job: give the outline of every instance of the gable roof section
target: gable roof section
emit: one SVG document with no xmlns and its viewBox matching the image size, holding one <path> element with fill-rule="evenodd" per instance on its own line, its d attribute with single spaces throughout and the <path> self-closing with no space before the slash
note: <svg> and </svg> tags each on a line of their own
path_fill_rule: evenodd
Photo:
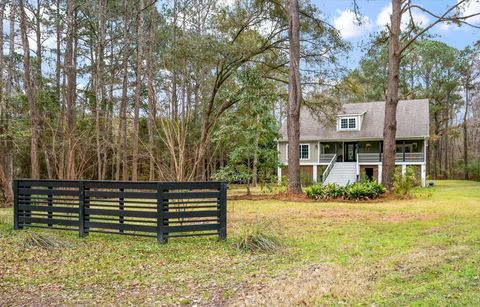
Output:
<svg viewBox="0 0 480 307">
<path fill-rule="evenodd" d="M 307 108 L 302 108 L 300 115 L 300 140 L 318 140 L 323 141 L 369 139 L 383 139 L 383 129 L 385 106 L 385 101 L 378 102 L 356 103 L 344 104 L 342 110 L 338 115 L 359 114 L 365 112 L 360 131 L 337 131 L 336 125 L 327 125 L 318 120 Z M 397 139 L 406 138 L 423 138 L 429 136 L 429 104 L 428 99 L 420 99 L 416 100 L 400 100 L 397 109 Z M 280 141 L 287 141 L 287 128 L 285 119 L 280 130 Z"/>
</svg>

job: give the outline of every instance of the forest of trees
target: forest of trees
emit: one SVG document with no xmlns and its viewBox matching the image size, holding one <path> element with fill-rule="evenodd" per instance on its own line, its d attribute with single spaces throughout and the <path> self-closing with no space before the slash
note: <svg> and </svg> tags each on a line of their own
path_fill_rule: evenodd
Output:
<svg viewBox="0 0 480 307">
<path fill-rule="evenodd" d="M 282 1 L 266 0 L 231 1 L 229 5 L 217 0 L 173 0 L 164 2 L 152 0 L 1 0 L 0 57 L 0 188 L 8 203 L 11 199 L 11 178 L 27 177 L 31 178 L 141 180 L 195 180 L 219 178 L 252 183 L 274 182 L 278 161 L 275 141 L 280 122 L 284 120 L 287 109 L 289 74 L 289 10 Z M 431 103 L 430 177 L 435 178 L 479 178 L 480 142 L 479 45 L 459 50 L 427 37 L 422 37 L 402 56 L 400 98 L 429 98 Z M 319 9 L 307 1 L 302 1 L 299 8 L 300 56 L 301 83 L 303 87 L 303 104 L 318 112 L 331 114 L 340 108 L 342 102 L 385 100 L 388 57 L 387 43 L 379 39 L 374 40 L 357 69 L 349 71 L 339 62 L 352 48 L 324 18 Z"/>
</svg>

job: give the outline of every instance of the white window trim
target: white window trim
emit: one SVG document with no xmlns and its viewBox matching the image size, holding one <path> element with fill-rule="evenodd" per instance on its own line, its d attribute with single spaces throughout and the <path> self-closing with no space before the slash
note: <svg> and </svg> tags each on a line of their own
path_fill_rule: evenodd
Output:
<svg viewBox="0 0 480 307">
<path fill-rule="evenodd" d="M 337 130 L 340 131 L 358 131 L 359 129 L 359 118 L 356 116 L 342 116 L 338 118 L 337 126 Z M 341 125 L 341 121 L 342 119 L 346 119 L 347 121 L 347 126 L 349 125 L 349 121 L 350 119 L 354 119 L 355 121 L 355 128 L 342 128 Z"/>
<path fill-rule="evenodd" d="M 300 160 L 310 160 L 310 144 L 308 143 L 300 143 L 299 145 L 299 149 L 300 153 L 299 151 L 300 156 Z M 308 157 L 306 158 L 301 158 L 301 147 L 304 146 L 305 144 L 308 148 Z"/>
<path fill-rule="evenodd" d="M 300 143 L 299 146 L 299 152 L 300 160 L 301 160 L 305 161 L 310 160 L 311 154 L 311 148 L 309 143 Z M 301 153 L 300 149 L 302 145 L 304 145 L 308 146 L 308 158 L 301 158 Z M 286 144 L 286 152 L 285 156 L 287 161 L 288 161 L 288 149 L 289 144 Z"/>
</svg>

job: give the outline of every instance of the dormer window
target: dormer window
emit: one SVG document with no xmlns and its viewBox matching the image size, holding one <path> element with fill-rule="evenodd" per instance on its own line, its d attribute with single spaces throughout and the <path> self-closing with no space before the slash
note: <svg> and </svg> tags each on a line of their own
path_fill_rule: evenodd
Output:
<svg viewBox="0 0 480 307">
<path fill-rule="evenodd" d="M 358 127 L 358 117 L 340 117 L 339 120 L 338 130 L 359 130 Z"/>
</svg>

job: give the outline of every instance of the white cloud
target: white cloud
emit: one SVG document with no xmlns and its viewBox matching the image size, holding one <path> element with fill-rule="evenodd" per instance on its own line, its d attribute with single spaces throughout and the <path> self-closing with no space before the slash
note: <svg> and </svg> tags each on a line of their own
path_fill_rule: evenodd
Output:
<svg viewBox="0 0 480 307">
<path fill-rule="evenodd" d="M 464 16 L 469 16 L 471 15 L 480 13 L 480 0 L 471 0 L 464 3 L 461 8 L 461 15 Z M 477 25 L 480 25 L 480 15 L 477 15 L 467 19 L 467 22 Z"/>
<path fill-rule="evenodd" d="M 347 39 L 361 36 L 371 31 L 373 26 L 368 17 L 366 16 L 360 17 L 360 24 L 355 15 L 355 13 L 351 10 L 346 10 L 342 11 L 336 11 L 339 15 L 334 19 L 333 23 L 335 28 L 340 31 L 341 36 L 345 39 Z"/>
<path fill-rule="evenodd" d="M 378 27 L 383 28 L 388 24 L 390 24 L 390 18 L 392 10 L 391 3 L 383 8 L 377 17 L 376 23 Z M 427 15 L 419 11 L 414 9 L 412 12 L 412 17 L 413 21 L 417 26 L 424 27 L 428 25 L 430 21 Z M 410 14 L 406 13 L 402 15 L 401 30 L 405 30 L 410 22 Z"/>
<path fill-rule="evenodd" d="M 470 0 L 461 5 L 459 9 L 459 15 L 462 16 L 469 16 L 480 13 L 480 0 Z M 443 31 L 447 31 L 459 29 L 460 28 L 456 25 L 451 23 L 444 23 L 446 22 L 439 24 L 439 29 Z M 464 20 L 470 24 L 477 25 L 475 26 L 480 26 L 480 15 L 477 15 Z"/>
</svg>

